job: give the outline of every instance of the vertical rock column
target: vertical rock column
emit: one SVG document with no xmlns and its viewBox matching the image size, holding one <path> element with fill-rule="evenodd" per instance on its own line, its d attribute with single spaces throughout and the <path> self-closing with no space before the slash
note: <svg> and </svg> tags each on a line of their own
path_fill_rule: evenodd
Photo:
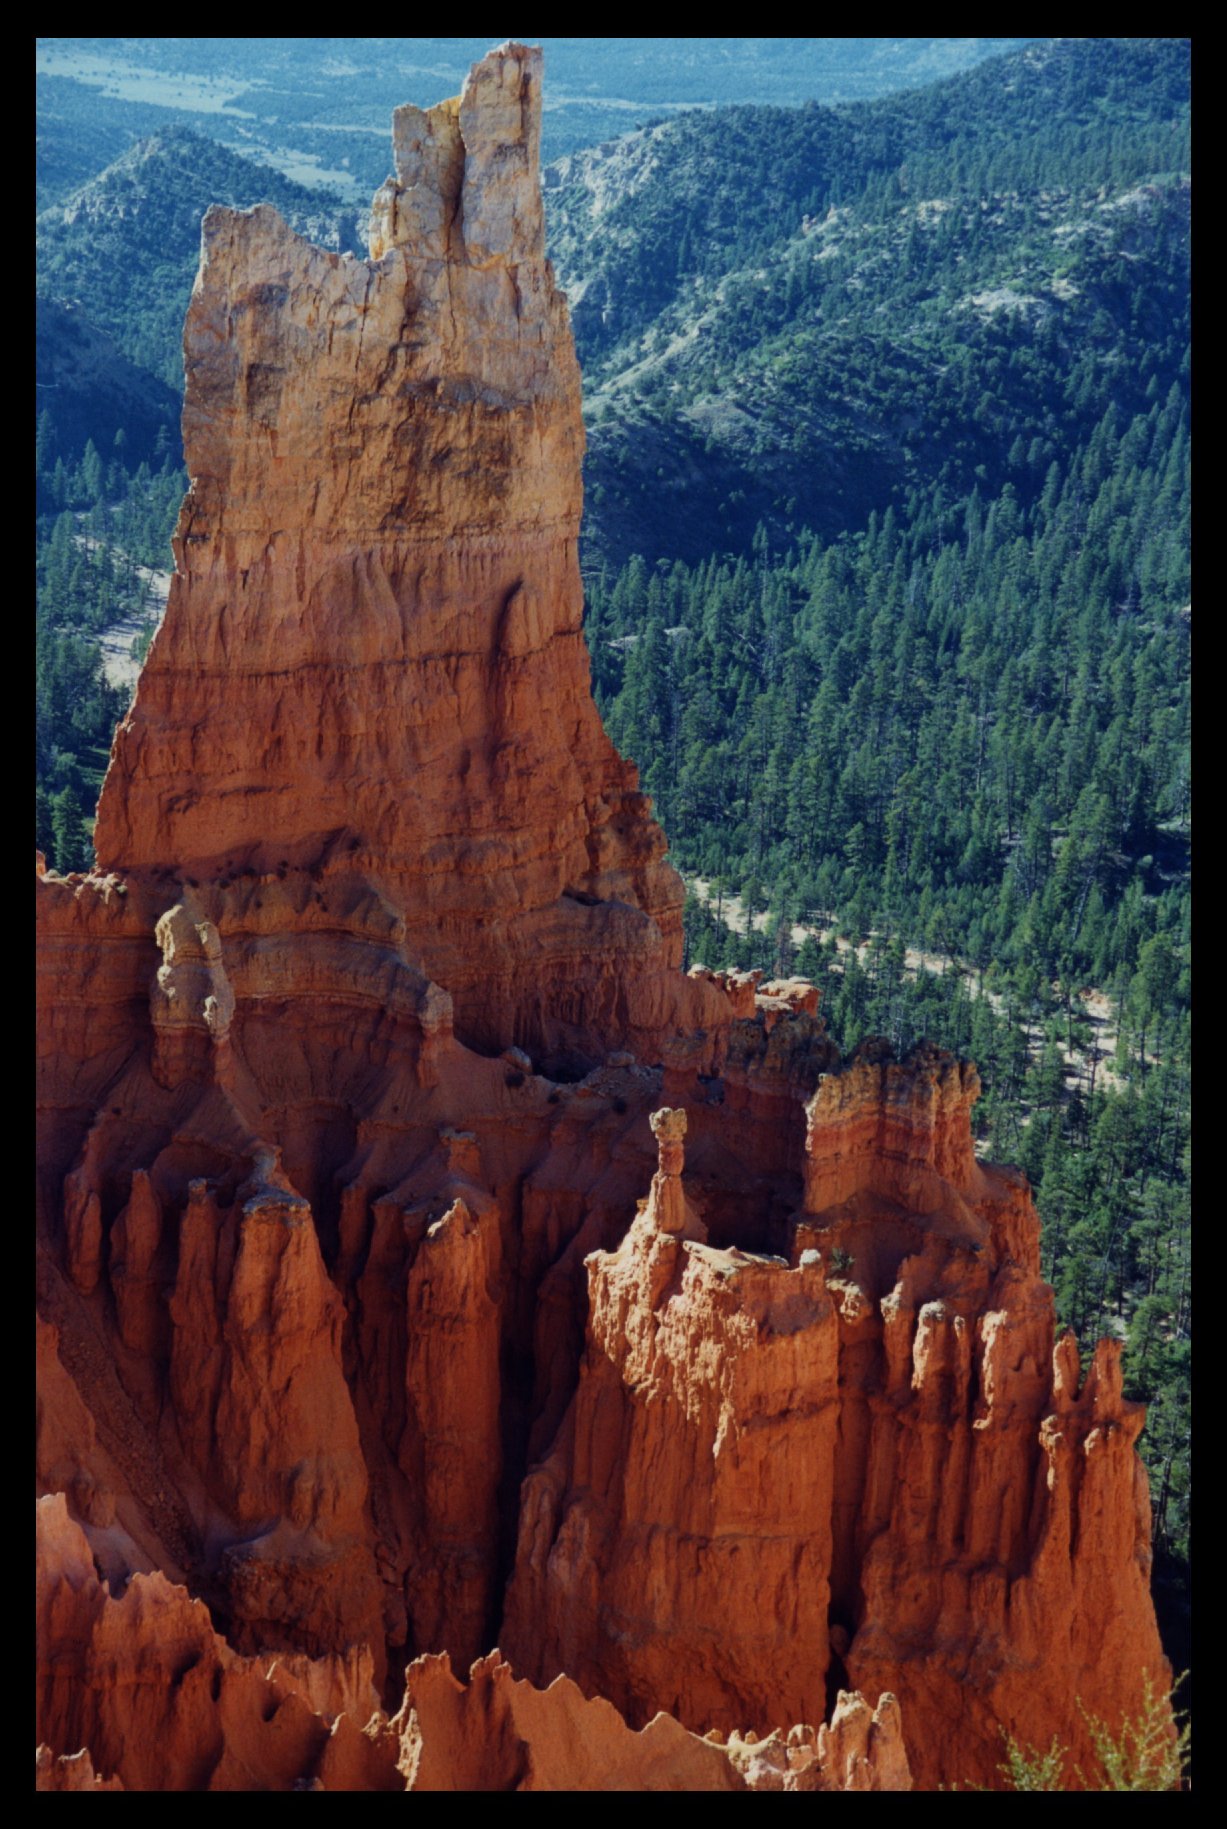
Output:
<svg viewBox="0 0 1227 1829">
<path fill-rule="evenodd" d="M 129 1349 L 156 1360 L 162 1357 L 168 1343 L 169 1327 L 156 1262 L 162 1235 L 162 1206 L 146 1170 L 137 1168 L 132 1175 L 130 1197 L 113 1230 L 110 1277 L 115 1299 L 121 1339 Z"/>
<path fill-rule="evenodd" d="M 546 256 L 538 163 L 542 99 L 541 51 L 509 42 L 474 66 L 459 98 L 394 115 L 395 172 L 373 200 L 369 261 L 315 249 L 265 204 L 247 212 L 211 207 L 202 223 L 202 261 L 185 327 L 184 449 L 192 484 L 175 534 L 176 569 L 164 617 L 113 750 L 94 833 L 98 857 L 134 881 L 215 887 L 273 873 L 290 882 L 343 874 L 377 889 L 402 918 L 405 959 L 451 997 L 457 1036 L 487 1050 L 530 1044 L 542 1059 L 595 1061 L 630 1039 L 657 1057 L 676 1032 L 727 1028 L 726 999 L 680 974 L 682 888 L 635 771 L 610 745 L 591 695 L 578 558 L 583 432 L 580 379 L 565 302 Z M 199 1077 L 212 1051 L 242 1050 L 243 996 L 227 997 L 216 934 L 185 895 L 161 927 L 167 993 L 156 1015 L 158 1077 Z M 316 1007 L 330 987 L 315 977 L 308 993 Z"/>
<path fill-rule="evenodd" d="M 233 1637 L 240 1647 L 289 1646 L 317 1654 L 365 1641 L 382 1653 L 378 1592 L 365 1515 L 367 1480 L 353 1408 L 341 1365 L 342 1304 L 325 1271 L 309 1205 L 289 1187 L 271 1150 L 241 1194 L 241 1207 L 221 1213 L 204 1182 L 194 1182 L 181 1230 L 179 1276 L 172 1302 L 171 1389 L 184 1448 L 244 1538 L 225 1552 L 223 1570 L 234 1612 Z"/>
<path fill-rule="evenodd" d="M 662 1707 L 698 1731 L 821 1719 L 824 1714 L 832 1467 L 836 1432 L 837 1330 L 816 1257 L 791 1271 L 781 1261 L 710 1249 L 682 1188 L 684 1113 L 666 1110 L 652 1117 L 660 1158 L 650 1197 L 617 1251 L 590 1256 L 588 1344 L 579 1389 L 550 1455 L 524 1482 L 520 1541 L 501 1642 L 516 1666 L 543 1683 L 565 1670 L 588 1693 L 603 1694 L 640 1726 Z"/>
<path fill-rule="evenodd" d="M 420 1469 L 422 1523 L 405 1595 L 415 1645 L 425 1651 L 449 1650 L 463 1669 L 487 1647 L 497 1550 L 497 1492 L 501 1472 L 499 1343 L 500 1317 L 494 1290 L 499 1214 L 491 1201 L 480 1216 L 458 1197 L 443 1217 L 428 1227 L 410 1271 L 407 1284 L 408 1344 L 405 1377 L 411 1468 Z"/>
<path fill-rule="evenodd" d="M 1007 1263 L 998 1273 L 983 1312 L 969 1318 L 941 1299 L 909 1307 L 903 1283 L 884 1303 L 889 1390 L 876 1401 L 867 1480 L 862 1620 L 846 1659 L 850 1679 L 871 1696 L 887 1688 L 899 1695 L 917 1784 L 997 1783 L 1003 1731 L 1025 1745 L 1046 1747 L 1055 1735 L 1070 1751 L 1067 1774 L 1098 1769 L 1084 1711 L 1105 1719 L 1114 1732 L 1143 1706 L 1145 1678 L 1160 1695 L 1170 1682 L 1149 1599 L 1150 1519 L 1144 1471 L 1134 1449 L 1144 1412 L 1122 1398 L 1118 1345 L 1103 1341 L 1081 1394 L 1072 1336 L 1053 1345 L 1053 1292 L 1038 1279 Z"/>
</svg>

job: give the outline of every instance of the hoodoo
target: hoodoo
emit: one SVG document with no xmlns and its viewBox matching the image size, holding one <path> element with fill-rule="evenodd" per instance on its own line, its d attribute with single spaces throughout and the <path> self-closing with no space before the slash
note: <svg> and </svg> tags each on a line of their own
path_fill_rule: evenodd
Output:
<svg viewBox="0 0 1227 1829">
<path fill-rule="evenodd" d="M 545 256 L 539 161 L 541 53 L 511 45 L 476 66 L 459 102 L 395 112 L 395 174 L 373 200 L 369 262 L 318 251 L 268 209 L 210 209 L 203 224 L 201 266 L 185 329 L 184 445 L 192 482 L 176 533 L 173 599 L 115 746 L 94 835 L 101 869 L 200 881 L 229 956 L 279 953 L 301 926 L 296 886 L 322 914 L 313 999 L 353 1001 L 369 945 L 384 950 L 405 1018 L 421 1001 L 427 1027 L 451 1015 L 459 1039 L 484 1050 L 519 1045 L 548 1060 L 592 1066 L 615 1044 L 659 1050 L 668 1034 L 720 1026 L 721 999 L 680 978 L 682 889 L 636 777 L 605 737 L 589 688 L 578 558 L 583 440 L 580 380 L 564 301 Z M 274 872 L 282 889 L 275 905 L 250 885 Z M 300 997 L 301 974 L 286 971 L 286 996 Z"/>
<path fill-rule="evenodd" d="M 458 101 L 394 115 L 395 173 L 374 199 L 368 261 L 315 249 L 268 208 L 209 210 L 185 336 L 187 495 L 168 609 L 110 757 L 89 876 L 39 874 L 40 1788 L 883 1788 L 995 1779 L 1002 1731 L 1088 1759 L 1084 1709 L 1115 1724 L 1167 1677 L 1148 1592 L 1150 1513 L 1115 1348 L 1103 1345 L 1084 1378 L 1038 1272 L 1038 1222 L 1022 1177 L 977 1161 L 970 1140 L 975 1070 L 927 1047 L 900 1062 L 876 1042 L 843 1061 L 825 1035 L 813 986 L 681 968 L 681 887 L 634 771 L 605 737 L 589 688 L 577 553 L 583 432 L 568 314 L 545 257 L 538 175 L 541 53 L 511 43 L 476 64 Z"/>
</svg>

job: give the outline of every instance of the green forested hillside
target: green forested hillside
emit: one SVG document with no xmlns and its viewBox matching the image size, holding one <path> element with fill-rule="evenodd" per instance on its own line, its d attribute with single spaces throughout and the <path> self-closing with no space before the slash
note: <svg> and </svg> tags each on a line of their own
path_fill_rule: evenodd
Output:
<svg viewBox="0 0 1227 1829">
<path fill-rule="evenodd" d="M 101 450 L 110 450 L 121 432 L 121 448 L 132 465 L 179 448 L 180 393 L 149 372 L 127 361 L 111 337 L 98 329 L 81 309 L 41 295 L 36 300 L 36 393 L 42 427 L 41 455 L 46 459 L 49 439 L 53 439 L 57 456 L 69 462 L 79 459 L 90 440 Z M 40 511 L 52 505 L 52 496 L 39 500 Z"/>
<path fill-rule="evenodd" d="M 149 459 L 132 450 L 121 426 L 103 454 L 90 438 L 79 458 L 63 445 L 50 412 L 41 413 L 36 444 L 38 519 L 36 531 L 36 756 L 37 844 L 51 865 L 63 871 L 91 868 L 93 817 L 116 724 L 127 710 L 130 693 L 107 683 L 98 637 L 121 621 L 139 624 L 152 608 L 146 581 L 137 567 L 168 568 L 170 537 L 186 485 L 176 439 L 166 433 Z"/>
<path fill-rule="evenodd" d="M 904 1045 L 925 1032 L 981 1064 L 981 1145 L 1028 1169 L 1045 1223 L 1044 1259 L 1064 1316 L 1088 1343 L 1106 1327 L 1124 1337 L 1130 1390 L 1153 1404 L 1146 1438 L 1160 1551 L 1178 1564 L 1188 1545 L 1189 552 L 1187 50 L 1176 44 L 1105 46 L 1094 41 L 1005 59 L 929 94 L 847 112 L 857 158 L 872 145 L 887 163 L 854 183 L 832 124 L 791 117 L 793 135 L 825 137 L 827 163 L 792 179 L 795 233 L 782 194 L 761 214 L 714 163 L 721 117 L 672 124 L 623 148 L 621 173 L 590 226 L 595 276 L 576 310 L 616 272 L 624 311 L 584 330 L 591 350 L 587 623 L 596 688 L 611 735 L 641 766 L 681 868 L 700 889 L 686 905 L 688 958 L 816 977 L 832 1031 L 845 1046 L 874 1030 Z M 639 283 L 657 222 L 677 255 L 657 292 Z M 683 256 L 710 269 L 762 237 L 732 279 L 682 273 Z M 747 116 L 738 173 L 773 143 L 758 116 Z M 691 134 L 708 159 L 636 163 Z"/>
<path fill-rule="evenodd" d="M 355 212 L 327 193 L 297 185 L 275 171 L 234 155 L 204 135 L 174 128 L 137 144 L 100 175 L 40 214 L 37 224 L 38 291 L 45 296 L 79 301 L 93 322 L 111 335 L 125 356 L 181 393 L 183 384 L 181 350 L 183 320 L 199 260 L 201 217 L 211 202 L 246 209 L 261 201 L 274 204 L 291 225 L 320 245 L 357 251 Z"/>
<path fill-rule="evenodd" d="M 1024 1163 L 1039 1188 L 1042 1211 L 1095 1141 L 1105 1110 L 1138 1122 L 1139 1100 L 1158 1101 L 1156 1121 L 1098 1209 L 1070 1214 L 1077 1246 L 1094 1246 L 1095 1267 L 1050 1224 L 1045 1237 L 1069 1320 L 1090 1334 L 1112 1313 L 1127 1327 L 1135 1301 L 1155 1294 L 1150 1263 L 1139 1286 L 1132 1255 L 1161 1214 L 1183 1236 L 1187 1088 L 1189 770 L 1188 739 L 1187 416 L 1175 391 L 1121 431 L 1111 410 L 1024 515 L 1013 488 L 901 526 L 890 511 L 865 532 L 773 557 L 764 539 L 750 561 L 646 567 L 640 560 L 591 584 L 589 631 L 596 687 L 610 733 L 642 766 L 681 868 L 711 888 L 686 908 L 689 957 L 808 975 L 825 984 L 827 1017 L 842 1042 L 877 1029 L 904 1046 L 924 1032 L 978 1059 L 987 1085 L 980 1120 L 996 1154 Z M 712 904 L 735 896 L 743 910 L 769 914 L 764 932 L 739 937 L 721 929 Z M 1166 1235 L 1178 1305 L 1187 1298 L 1187 1248 Z M 870 944 L 866 956 L 837 949 L 835 936 Z M 905 949 L 920 953 L 928 970 L 905 971 Z M 1092 1195 L 1108 1166 L 1092 1151 Z"/>
<path fill-rule="evenodd" d="M 552 253 L 564 284 L 607 293 L 616 315 L 599 324 L 582 309 L 575 318 L 586 369 L 653 325 L 664 303 L 685 299 L 695 276 L 715 277 L 748 267 L 830 208 L 857 207 L 876 217 L 912 199 L 958 194 L 980 198 L 1044 190 L 1073 191 L 1132 181 L 1146 173 L 1186 169 L 1190 55 L 1184 40 L 1086 40 L 1040 42 L 961 75 L 879 101 L 851 107 L 729 107 L 686 115 L 560 160 L 546 172 Z"/>
<path fill-rule="evenodd" d="M 1188 1533 L 1189 1103 L 1188 432 L 1179 390 L 1120 429 L 1111 408 L 1089 442 L 1051 470 L 1038 503 L 1024 515 L 1013 487 L 902 526 L 890 511 L 864 533 L 772 555 L 764 537 L 750 560 L 646 566 L 638 559 L 590 584 L 589 634 L 596 688 L 610 734 L 639 759 L 680 868 L 705 891 L 686 902 L 687 960 L 804 974 L 821 983 L 831 1033 L 845 1046 L 874 1031 L 905 1047 L 923 1033 L 977 1060 L 985 1085 L 979 1133 L 988 1152 L 1028 1170 L 1044 1221 L 1044 1261 L 1063 1315 L 1089 1346 L 1107 1326 L 1125 1337 L 1131 1391 L 1154 1404 L 1147 1440 L 1160 1545 L 1182 1556 Z M 718 917 L 729 909 L 766 918 L 758 932 L 735 933 Z"/>
<path fill-rule="evenodd" d="M 1003 484 L 1020 438 L 1041 480 L 1053 455 L 1090 431 L 1110 402 L 1130 414 L 1178 379 L 1188 341 L 1188 52 L 1176 41 L 1035 45 L 947 83 L 858 109 L 729 110 L 685 117 L 555 166 L 548 195 L 551 248 L 570 294 L 587 387 L 588 553 L 620 563 L 632 553 L 697 560 L 713 550 L 745 551 L 760 520 L 778 545 L 806 528 L 831 534 L 939 485 L 951 496 Z"/>
</svg>

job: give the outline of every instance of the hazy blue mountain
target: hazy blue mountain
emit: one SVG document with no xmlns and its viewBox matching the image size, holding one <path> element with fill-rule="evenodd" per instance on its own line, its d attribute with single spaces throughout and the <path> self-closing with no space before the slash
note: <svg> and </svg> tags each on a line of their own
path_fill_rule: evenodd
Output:
<svg viewBox="0 0 1227 1829">
<path fill-rule="evenodd" d="M 1019 438 L 1037 463 L 1119 394 L 1122 409 L 1176 378 L 1188 333 L 1188 48 L 1181 40 L 1070 40 L 1029 44 L 939 84 L 865 104 L 696 110 L 554 162 L 545 173 L 549 244 L 572 305 L 590 429 L 585 536 L 589 557 L 701 557 L 713 550 L 745 551 L 760 520 L 779 541 L 806 527 L 831 534 L 938 482 L 954 495 L 1001 481 Z M 133 362 L 178 386 L 181 325 L 197 260 L 199 217 L 209 201 L 274 201 L 297 227 L 328 245 L 360 248 L 356 208 L 180 128 L 141 144 L 39 219 L 40 288 L 79 301 Z M 202 85 L 221 50 L 191 52 Z"/>
<path fill-rule="evenodd" d="M 39 40 L 40 199 L 47 202 L 103 166 L 129 143 L 112 137 L 128 125 L 129 139 L 193 117 L 200 130 L 273 163 L 299 182 L 323 182 L 358 200 L 386 176 L 389 114 L 404 100 L 426 106 L 458 90 L 468 69 L 494 41 L 471 38 L 390 38 L 80 38 Z M 1027 39 L 849 39 L 537 38 L 547 56 L 543 151 L 546 159 L 623 134 L 657 114 L 732 102 L 789 104 L 866 99 L 949 75 Z"/>
<path fill-rule="evenodd" d="M 591 555 L 699 558 L 714 550 L 745 550 L 760 521 L 778 542 L 806 527 L 831 534 L 939 482 L 953 495 L 1001 483 L 1019 438 L 1038 464 L 1115 402 L 1126 413 L 1183 375 L 1189 324 L 1188 46 L 1178 41 L 1082 41 L 1034 45 L 928 89 L 850 108 L 734 109 L 692 114 L 563 159 L 546 172 L 550 248 L 571 300 L 589 421 L 587 541 Z"/>
</svg>

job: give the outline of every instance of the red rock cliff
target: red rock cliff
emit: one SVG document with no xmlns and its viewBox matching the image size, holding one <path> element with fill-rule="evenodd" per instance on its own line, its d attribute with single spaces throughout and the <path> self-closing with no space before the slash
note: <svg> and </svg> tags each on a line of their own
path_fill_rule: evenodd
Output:
<svg viewBox="0 0 1227 1829">
<path fill-rule="evenodd" d="M 49 1504 L 41 1593 L 43 1788 L 286 1788 L 659 1783 L 727 1788 L 903 1788 L 910 1765 L 924 1783 L 994 1777 L 1001 1730 L 1083 1746 L 1077 1703 L 1116 1721 L 1164 1671 L 1149 1599 L 1146 1488 L 1110 1348 L 1082 1382 L 1037 1272 L 1036 1219 L 1021 1179 L 975 1162 L 968 1121 L 975 1071 L 927 1049 L 899 1064 L 875 1044 L 840 1062 L 809 987 L 680 969 L 680 888 L 632 769 L 607 743 L 589 693 L 576 554 L 582 428 L 566 310 L 544 258 L 537 173 L 540 54 L 507 45 L 476 66 L 459 101 L 395 115 L 396 174 L 376 197 L 369 262 L 314 250 L 267 209 L 209 212 L 186 334 L 188 494 L 168 611 L 111 756 L 90 876 L 38 875 L 40 1487 Z"/>
</svg>

